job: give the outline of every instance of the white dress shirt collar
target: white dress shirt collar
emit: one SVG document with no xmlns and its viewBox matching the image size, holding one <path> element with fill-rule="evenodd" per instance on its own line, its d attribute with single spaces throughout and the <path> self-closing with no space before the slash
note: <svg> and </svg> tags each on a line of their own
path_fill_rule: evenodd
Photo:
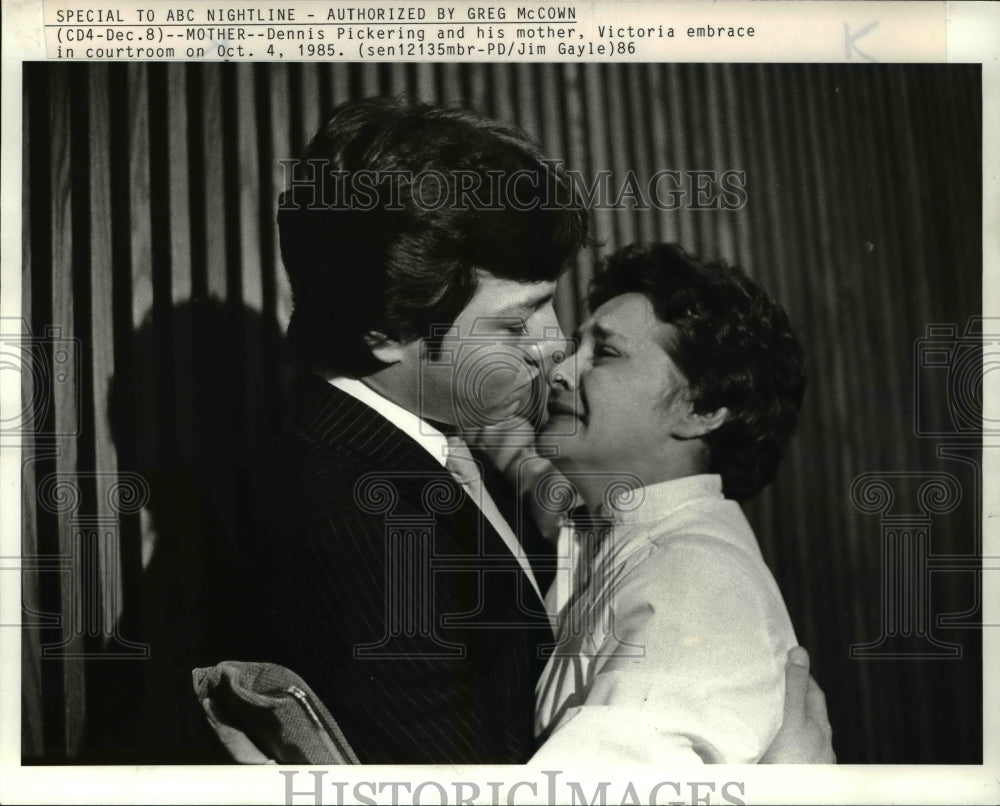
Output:
<svg viewBox="0 0 1000 806">
<path fill-rule="evenodd" d="M 335 377 L 325 379 L 332 385 L 370 407 L 397 427 L 419 444 L 444 466 L 448 455 L 448 447 L 447 438 L 436 428 L 415 414 L 372 389 L 359 380 L 345 377 Z"/>
<path fill-rule="evenodd" d="M 605 512 L 617 523 L 636 523 L 662 520 L 675 509 L 695 499 L 723 499 L 721 475 L 713 474 L 700 474 L 662 482 L 625 491 L 615 497 L 610 508 Z"/>
</svg>

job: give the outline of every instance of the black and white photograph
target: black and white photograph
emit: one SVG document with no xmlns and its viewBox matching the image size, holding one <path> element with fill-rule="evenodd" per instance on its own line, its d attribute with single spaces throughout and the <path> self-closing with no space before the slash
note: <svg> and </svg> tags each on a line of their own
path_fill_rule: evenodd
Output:
<svg viewBox="0 0 1000 806">
<path fill-rule="evenodd" d="M 20 318 L 3 317 L 3 364 L 20 375 L 20 411 L 3 416 L 3 448 L 20 450 L 20 547 L 4 534 L 4 555 L 21 555 L 20 757 L 23 767 L 174 765 L 497 765 L 613 771 L 634 764 L 669 775 L 704 765 L 983 765 L 985 592 L 994 581 L 984 560 L 984 458 L 992 423 L 983 385 L 1000 326 L 984 309 L 983 76 L 981 64 L 517 62 L 26 62 L 22 64 Z M 744 790 L 716 788 L 711 803 L 754 802 Z M 658 796 L 700 802 L 696 793 L 663 789 Z"/>
</svg>

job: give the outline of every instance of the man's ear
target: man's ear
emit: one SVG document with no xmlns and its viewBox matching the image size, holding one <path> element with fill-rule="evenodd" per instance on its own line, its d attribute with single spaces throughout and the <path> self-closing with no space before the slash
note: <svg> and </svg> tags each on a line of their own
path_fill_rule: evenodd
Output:
<svg viewBox="0 0 1000 806">
<path fill-rule="evenodd" d="M 391 338 L 379 331 L 370 331 L 364 336 L 366 345 L 376 359 L 385 364 L 396 364 L 402 361 L 405 356 L 404 344 L 399 341 Z"/>
<path fill-rule="evenodd" d="M 683 439 L 693 439 L 705 436 L 719 427 L 729 418 L 728 408 L 722 407 L 712 412 L 696 413 L 689 404 L 686 412 L 674 429 L 674 436 Z"/>
</svg>

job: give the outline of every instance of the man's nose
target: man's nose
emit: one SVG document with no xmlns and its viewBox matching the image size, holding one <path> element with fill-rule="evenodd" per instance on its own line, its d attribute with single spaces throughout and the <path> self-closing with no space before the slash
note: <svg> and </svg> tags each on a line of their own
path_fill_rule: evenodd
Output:
<svg viewBox="0 0 1000 806">
<path fill-rule="evenodd" d="M 551 303 L 536 314 L 533 324 L 532 342 L 529 351 L 529 362 L 538 368 L 541 373 L 546 374 L 555 356 L 565 352 L 567 339 L 560 326 Z"/>
<path fill-rule="evenodd" d="M 551 391 L 572 391 L 576 389 L 577 382 L 575 346 L 572 341 L 566 340 L 562 348 L 553 352 L 548 361 L 546 379 Z"/>
</svg>

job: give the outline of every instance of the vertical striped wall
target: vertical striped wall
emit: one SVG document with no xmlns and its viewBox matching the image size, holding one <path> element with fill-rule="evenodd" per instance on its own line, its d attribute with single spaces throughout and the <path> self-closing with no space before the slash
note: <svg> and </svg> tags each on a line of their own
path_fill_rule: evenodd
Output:
<svg viewBox="0 0 1000 806">
<path fill-rule="evenodd" d="M 35 372 L 25 374 L 24 399 L 36 418 L 26 438 L 23 484 L 23 553 L 38 559 L 24 575 L 23 748 L 26 760 L 85 759 L 109 695 L 136 703 L 154 720 L 156 686 L 170 682 L 172 654 L 162 639 L 208 619 L 218 603 L 204 578 L 206 556 L 228 548 L 248 519 L 241 465 L 249 435 L 279 418 L 281 330 L 290 312 L 274 226 L 274 200 L 284 181 L 279 160 L 295 155 L 332 104 L 368 95 L 409 93 L 425 100 L 462 103 L 520 125 L 587 178 L 609 169 L 616 182 L 632 169 L 640 183 L 661 169 L 745 172 L 746 205 L 737 210 L 599 208 L 593 212 L 604 248 L 582 255 L 557 297 L 567 331 L 581 318 L 581 299 L 600 252 L 634 240 L 676 240 L 697 253 L 739 262 L 785 304 L 807 347 L 810 384 L 801 431 L 776 483 L 747 508 L 828 700 L 842 762 L 971 762 L 981 756 L 981 676 L 976 573 L 955 571 L 949 557 L 976 554 L 980 515 L 979 452 L 962 444 L 962 405 L 976 417 L 975 377 L 955 385 L 953 337 L 945 330 L 945 366 L 914 363 L 928 325 L 964 326 L 981 308 L 981 126 L 979 66 L 628 65 L 558 64 L 80 64 L 25 64 L 24 97 L 23 314 L 34 337 L 51 336 L 34 349 Z M 911 591 L 899 540 L 928 553 L 936 572 Z M 919 486 L 943 476 L 962 498 L 927 510 Z M 902 625 L 886 591 L 927 604 L 919 619 Z M 891 639 L 852 656 L 852 645 L 876 642 L 888 628 Z M 211 512 L 199 494 L 211 488 Z"/>
</svg>

